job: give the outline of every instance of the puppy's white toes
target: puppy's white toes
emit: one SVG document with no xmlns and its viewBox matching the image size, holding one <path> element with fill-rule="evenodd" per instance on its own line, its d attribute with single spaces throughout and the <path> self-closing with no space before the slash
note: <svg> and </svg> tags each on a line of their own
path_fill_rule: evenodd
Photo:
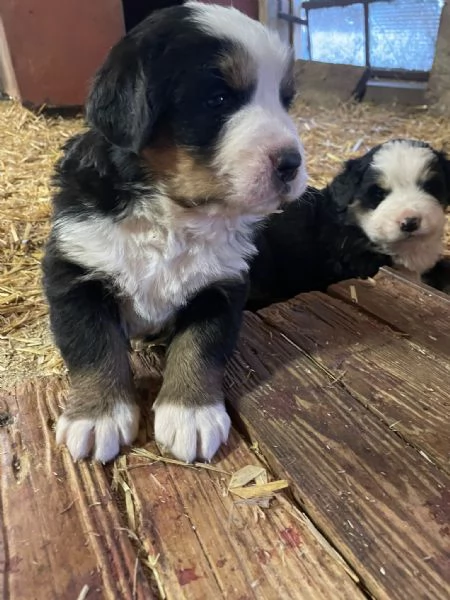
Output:
<svg viewBox="0 0 450 600">
<path fill-rule="evenodd" d="M 86 457 L 90 452 L 93 446 L 94 441 L 93 432 L 93 424 L 91 420 L 87 419 L 81 419 L 73 421 L 64 414 L 57 420 L 56 431 L 56 440 L 57 444 L 66 444 L 74 460 L 77 460 Z"/>
<path fill-rule="evenodd" d="M 199 435 L 199 449 L 200 457 L 209 461 L 215 455 L 221 444 L 227 442 L 231 425 L 231 420 L 223 405 L 218 405 L 205 410 L 199 416 L 199 423 L 198 427 Z"/>
<path fill-rule="evenodd" d="M 58 444 L 66 443 L 73 459 L 77 460 L 87 457 L 94 448 L 94 459 L 103 462 L 108 462 L 118 455 L 121 444 L 130 444 L 137 435 L 139 423 L 139 408 L 135 405 L 117 403 L 111 414 L 107 414 L 94 418 L 83 418 L 71 417 L 70 412 L 64 414 L 59 418 L 56 429 L 56 440 Z"/>
<path fill-rule="evenodd" d="M 188 463 L 194 462 L 197 456 L 197 432 L 195 426 L 191 423 L 189 418 L 188 422 L 180 426 L 175 433 L 174 441 L 171 447 L 167 448 L 175 457 Z"/>
<path fill-rule="evenodd" d="M 89 455 L 94 444 L 94 423 L 90 420 L 84 419 L 80 419 L 69 424 L 66 437 L 66 444 L 74 460 L 78 460 L 84 458 Z"/>
<path fill-rule="evenodd" d="M 63 413 L 58 419 L 56 425 L 55 434 L 56 442 L 58 445 L 65 444 L 66 440 L 67 431 L 70 424 L 70 422 Z"/>
<path fill-rule="evenodd" d="M 169 451 L 177 458 L 186 462 L 193 462 L 196 458 L 211 459 L 217 451 L 221 444 L 227 441 L 231 422 L 223 404 L 219 403 L 214 405 L 196 408 L 173 404 L 164 403 L 155 407 L 155 438 L 157 442 Z"/>
<path fill-rule="evenodd" d="M 120 448 L 120 438 L 117 424 L 112 417 L 104 417 L 97 420 L 95 424 L 95 441 L 94 460 L 105 463 L 114 458 L 119 454 Z"/>
<path fill-rule="evenodd" d="M 139 407 L 134 404 L 132 405 L 121 405 L 117 407 L 115 419 L 119 429 L 120 437 L 120 441 L 122 445 L 131 445 L 138 435 L 140 414 Z"/>
<path fill-rule="evenodd" d="M 163 404 L 154 408 L 155 416 L 155 438 L 158 444 L 171 453 L 177 458 L 186 462 L 192 462 L 196 459 L 197 435 L 193 413 L 194 409 L 175 405 Z"/>
</svg>

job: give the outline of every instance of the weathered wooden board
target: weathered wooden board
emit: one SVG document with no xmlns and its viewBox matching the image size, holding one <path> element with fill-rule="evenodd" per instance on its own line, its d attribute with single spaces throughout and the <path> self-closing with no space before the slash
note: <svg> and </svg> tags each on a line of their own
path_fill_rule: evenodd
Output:
<svg viewBox="0 0 450 600">
<path fill-rule="evenodd" d="M 214 466 L 219 472 L 149 461 L 137 456 L 128 456 L 121 472 L 131 490 L 134 509 L 128 527 L 135 532 L 149 554 L 159 557 L 155 566 L 163 590 L 168 599 L 188 598 L 197 600 L 227 598 L 232 600 L 325 599 L 356 599 L 364 597 L 346 565 L 289 500 L 279 494 L 268 509 L 263 509 L 250 502 L 243 502 L 227 491 L 230 474 L 249 464 L 262 465 L 258 458 L 236 432 L 232 431 L 229 443 L 214 460 Z M 150 441 L 145 444 L 152 452 L 158 453 L 156 445 Z M 145 373 L 145 367 L 137 370 Z"/>
<path fill-rule="evenodd" d="M 292 489 L 300 505 L 356 571 L 370 594 L 381 600 L 448 599 L 450 591 L 450 478 L 428 462 L 361 404 L 313 358 L 308 355 L 309 347 L 300 348 L 275 329 L 263 323 L 257 316 L 248 315 L 245 320 L 238 351 L 229 368 L 227 396 L 253 441 L 257 442 L 274 470 L 292 481 Z M 317 325 L 303 331 L 304 338 L 316 338 Z M 343 351 L 348 347 L 344 339 Z M 307 318 L 302 324 L 307 328 Z"/>
<path fill-rule="evenodd" d="M 405 439 L 450 473 L 450 429 L 449 424 L 450 390 L 450 361 L 416 344 L 372 317 L 343 301 L 323 294 L 304 294 L 292 301 L 261 311 L 262 318 L 282 332 L 316 360 L 354 396 L 379 418 L 402 435 Z"/>
<path fill-rule="evenodd" d="M 10 394 L 0 396 L 0 457 L 1 471 L 0 504 L 2 523 L 0 534 L 0 596 L 8 600 L 76 600 L 84 587 L 89 586 L 87 598 L 145 600 L 156 597 L 149 585 L 125 530 L 103 468 L 86 463 L 74 464 L 66 451 L 55 448 L 52 425 L 57 413 L 63 387 L 53 378 L 27 383 Z"/>
<path fill-rule="evenodd" d="M 364 597 L 357 583 L 357 577 L 308 520 L 286 497 L 280 496 L 265 510 L 226 493 L 230 473 L 248 464 L 262 464 L 238 434 L 233 432 L 229 444 L 215 465 L 221 472 L 194 469 L 151 461 L 132 455 L 120 457 L 113 469 L 82 462 L 74 465 L 65 449 L 55 448 L 52 426 L 66 387 L 54 378 L 32 382 L 1 398 L 1 503 L 3 522 L 0 538 L 0 568 L 3 596 L 9 600 L 76 599 L 86 585 L 89 592 L 87 598 L 124 599 L 198 599 L 227 598 L 231 600 L 292 598 L 315 599 L 341 598 L 352 600 Z M 150 419 L 143 419 L 139 443 L 148 438 L 151 431 Z M 158 379 L 153 377 L 151 384 L 157 389 Z M 150 442 L 146 446 L 157 452 L 156 446 Z M 151 376 L 158 371 L 147 369 Z"/>
<path fill-rule="evenodd" d="M 329 293 L 349 302 L 353 302 L 351 295 L 351 285 L 356 295 L 358 308 L 372 314 L 395 330 L 408 336 L 411 340 L 437 353 L 441 353 L 448 358 L 450 354 L 450 297 L 438 292 L 433 291 L 426 286 L 410 282 L 401 275 L 389 270 L 382 269 L 373 284 L 366 281 L 360 281 L 354 280 L 338 284 L 330 287 Z"/>
<path fill-rule="evenodd" d="M 167 599 L 184 598 L 201 599 L 214 598 L 273 600 L 280 598 L 299 599 L 364 598 L 342 563 L 320 538 L 320 534 L 311 532 L 306 519 L 282 496 L 274 500 L 269 509 L 262 509 L 249 502 L 241 501 L 227 492 L 228 475 L 155 462 L 147 467 L 132 468 L 142 464 L 142 458 L 128 457 L 127 480 L 133 495 L 137 525 L 137 534 L 145 546 L 148 540 L 159 556 L 155 567 Z M 239 436 L 233 432 L 227 453 L 221 453 L 213 466 L 233 471 L 247 464 L 259 464 Z"/>
</svg>

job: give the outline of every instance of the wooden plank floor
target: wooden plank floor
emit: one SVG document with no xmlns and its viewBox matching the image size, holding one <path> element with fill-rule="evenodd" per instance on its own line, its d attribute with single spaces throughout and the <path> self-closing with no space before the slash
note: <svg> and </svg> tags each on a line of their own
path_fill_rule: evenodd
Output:
<svg viewBox="0 0 450 600">
<path fill-rule="evenodd" d="M 67 381 L 54 378 L 29 381 L 0 396 L 0 507 L 3 525 L 0 531 L 0 597 L 13 600 L 98 598 L 115 599 L 311 599 L 449 599 L 450 587 L 450 299 L 384 271 L 373 286 L 363 282 L 347 282 L 333 287 L 328 294 L 308 294 L 246 317 L 239 345 L 226 376 L 226 393 L 236 429 L 209 469 L 185 467 L 151 458 L 159 452 L 152 439 L 150 405 L 146 402 L 137 446 L 154 453 L 140 456 L 130 451 L 107 468 L 87 462 L 73 464 L 65 448 L 56 448 L 52 429 L 67 391 Z M 278 492 L 268 507 L 258 502 L 240 500 L 228 491 L 231 474 L 249 464 L 268 468 L 270 479 L 288 479 L 288 493 Z M 144 398 L 155 395 L 161 380 L 159 358 L 137 357 L 136 372 Z"/>
</svg>

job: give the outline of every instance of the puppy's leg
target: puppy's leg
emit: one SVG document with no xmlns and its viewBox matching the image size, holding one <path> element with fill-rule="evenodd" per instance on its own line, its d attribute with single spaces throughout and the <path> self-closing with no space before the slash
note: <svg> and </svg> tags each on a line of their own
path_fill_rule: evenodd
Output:
<svg viewBox="0 0 450 600">
<path fill-rule="evenodd" d="M 217 284 L 199 293 L 178 316 L 174 337 L 168 349 L 163 385 L 154 405 L 155 417 L 155 439 L 180 460 L 191 462 L 197 457 L 210 460 L 221 444 L 227 440 L 230 427 L 230 419 L 225 409 L 222 386 L 223 374 L 226 362 L 233 352 L 239 331 L 246 294 L 246 284 L 241 282 L 230 282 Z"/>
<path fill-rule="evenodd" d="M 120 444 L 130 444 L 138 433 L 139 411 L 134 399 L 133 381 L 129 362 L 127 339 L 120 326 L 119 311 L 113 297 L 100 281 L 84 281 L 74 276 L 79 268 L 68 263 L 47 260 L 44 269 L 45 275 L 44 282 L 49 303 L 52 328 L 56 342 L 69 370 L 72 385 L 67 408 L 59 419 L 56 428 L 57 443 L 66 443 L 74 460 L 88 456 L 92 452 L 96 460 L 105 462 L 114 458 L 119 452 Z"/>
</svg>

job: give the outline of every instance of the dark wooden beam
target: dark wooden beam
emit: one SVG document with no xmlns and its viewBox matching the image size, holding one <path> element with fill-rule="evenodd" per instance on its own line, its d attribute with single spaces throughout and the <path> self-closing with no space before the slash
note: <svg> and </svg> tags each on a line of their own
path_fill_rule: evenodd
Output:
<svg viewBox="0 0 450 600">
<path fill-rule="evenodd" d="M 370 73 L 371 77 L 382 79 L 396 79 L 402 81 L 427 82 L 430 77 L 430 73 L 423 71 L 414 71 L 395 69 L 391 69 L 371 68 Z"/>
</svg>

